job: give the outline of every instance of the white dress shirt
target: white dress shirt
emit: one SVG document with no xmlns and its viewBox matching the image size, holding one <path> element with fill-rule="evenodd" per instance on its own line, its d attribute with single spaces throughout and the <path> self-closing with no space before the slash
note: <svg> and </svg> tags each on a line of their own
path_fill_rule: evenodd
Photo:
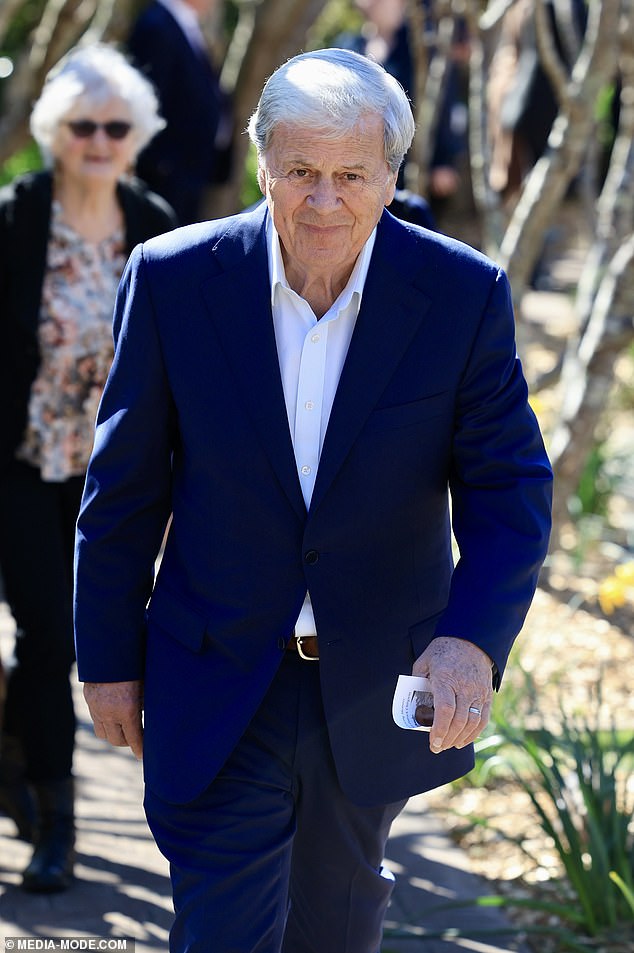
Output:
<svg viewBox="0 0 634 953">
<path fill-rule="evenodd" d="M 376 235 L 375 228 L 361 250 L 347 284 L 328 311 L 319 320 L 307 301 L 291 289 L 286 279 L 278 233 L 269 217 L 267 241 L 272 310 L 276 342 L 289 425 L 300 483 L 307 509 L 309 508 L 328 422 L 340 377 L 354 329 Z M 296 634 L 301 636 L 316 635 L 316 626 L 308 592 L 296 626 Z"/>
<path fill-rule="evenodd" d="M 208 54 L 206 42 L 200 24 L 199 18 L 197 12 L 184 0 L 158 0 L 176 20 L 186 37 L 189 43 L 196 52 Z"/>
</svg>

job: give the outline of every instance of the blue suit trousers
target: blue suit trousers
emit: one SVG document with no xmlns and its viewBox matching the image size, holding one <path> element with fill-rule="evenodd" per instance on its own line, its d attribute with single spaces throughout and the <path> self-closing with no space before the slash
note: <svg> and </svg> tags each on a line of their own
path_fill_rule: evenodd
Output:
<svg viewBox="0 0 634 953">
<path fill-rule="evenodd" d="M 294 652 L 287 652 L 265 699 L 224 767 L 201 796 L 187 804 L 169 804 L 146 789 L 145 805 L 148 822 L 161 852 L 169 859 L 175 907 L 175 920 L 170 939 L 170 953 L 379 953 L 384 915 L 393 889 L 393 877 L 381 867 L 390 827 L 406 801 L 371 808 L 355 806 L 341 791 L 331 753 L 321 699 L 318 663 L 301 660 Z M 358 725 L 359 732 L 372 731 L 372 725 Z"/>
</svg>

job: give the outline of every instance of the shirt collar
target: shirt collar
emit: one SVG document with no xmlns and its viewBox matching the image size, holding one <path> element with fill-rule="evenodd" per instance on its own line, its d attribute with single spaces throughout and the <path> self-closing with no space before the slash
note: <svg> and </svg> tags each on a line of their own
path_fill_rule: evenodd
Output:
<svg viewBox="0 0 634 953">
<path fill-rule="evenodd" d="M 376 225 L 359 254 L 347 284 L 337 299 L 338 311 L 348 307 L 352 299 L 353 295 L 357 294 L 357 314 L 361 304 L 361 300 L 376 236 Z M 269 213 L 267 224 L 267 247 L 271 293 L 271 306 L 275 307 L 275 298 L 278 286 L 294 294 L 286 278 L 284 265 L 281 252 L 280 240 L 271 215 Z"/>
</svg>

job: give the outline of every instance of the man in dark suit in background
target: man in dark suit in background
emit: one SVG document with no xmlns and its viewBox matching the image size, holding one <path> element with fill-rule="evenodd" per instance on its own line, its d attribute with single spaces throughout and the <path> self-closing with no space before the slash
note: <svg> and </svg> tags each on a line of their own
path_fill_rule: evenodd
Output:
<svg viewBox="0 0 634 953">
<path fill-rule="evenodd" d="M 80 677 L 98 736 L 144 755 L 147 818 L 160 849 L 169 858 L 176 914 L 170 941 L 171 953 L 377 953 L 393 881 L 381 866 L 390 826 L 409 796 L 459 777 L 473 767 L 473 741 L 485 727 L 511 646 L 531 601 L 548 540 L 552 476 L 515 350 L 509 281 L 494 263 L 464 244 L 399 220 L 386 211 L 415 128 L 403 88 L 380 66 L 353 52 L 328 50 L 296 56 L 269 78 L 249 126 L 266 203 L 245 214 L 185 228 L 136 248 L 121 283 L 115 318 L 116 356 L 102 403 L 77 531 L 76 638 Z M 396 727 L 390 710 L 399 673 L 430 677 L 436 707 L 430 735 Z M 156 582 L 153 567 L 171 514 L 170 529 Z M 452 566 L 451 519 L 461 558 Z"/>
<path fill-rule="evenodd" d="M 225 179 L 229 172 L 232 125 L 229 100 L 220 87 L 198 19 L 209 13 L 218 0 L 152 0 L 134 25 L 128 41 L 128 50 L 136 66 L 144 72 L 155 86 L 166 127 L 139 156 L 136 169 L 138 176 L 171 204 L 183 225 L 204 219 L 204 198 L 207 187 Z"/>
</svg>

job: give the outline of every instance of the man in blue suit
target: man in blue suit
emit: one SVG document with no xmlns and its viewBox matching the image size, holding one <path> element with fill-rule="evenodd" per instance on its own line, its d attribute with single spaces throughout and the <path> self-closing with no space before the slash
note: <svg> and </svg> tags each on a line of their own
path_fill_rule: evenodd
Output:
<svg viewBox="0 0 634 953">
<path fill-rule="evenodd" d="M 128 41 L 128 50 L 135 63 L 154 84 L 166 126 L 141 153 L 137 161 L 136 173 L 172 205 L 182 225 L 200 221 L 204 216 L 204 198 L 209 185 L 223 181 L 229 172 L 232 123 L 229 99 L 221 89 L 218 77 L 212 65 L 199 22 L 216 4 L 216 0 L 152 0 L 135 22 Z"/>
<path fill-rule="evenodd" d="M 172 953 L 377 953 L 392 883 L 381 864 L 391 823 L 409 796 L 465 774 L 473 766 L 473 741 L 487 724 L 491 700 L 532 597 L 548 541 L 551 473 L 515 350 L 513 316 L 507 279 L 489 259 L 453 240 L 399 221 L 385 211 L 414 131 L 409 103 L 398 83 L 378 65 L 352 52 L 330 50 L 296 56 L 269 78 L 248 129 L 259 155 L 259 181 L 267 203 L 246 214 L 177 231 L 136 248 L 122 282 L 115 315 L 116 356 L 100 410 L 78 531 L 76 625 L 79 672 L 98 736 L 144 755 L 147 819 L 160 848 L 170 861 L 176 914 L 171 936 Z M 431 734 L 402 730 L 392 721 L 391 702 L 399 673 L 429 676 L 436 706 Z M 157 579 L 153 567 L 169 520 L 169 529 Z M 453 567 L 451 522 L 461 555 Z"/>
</svg>

